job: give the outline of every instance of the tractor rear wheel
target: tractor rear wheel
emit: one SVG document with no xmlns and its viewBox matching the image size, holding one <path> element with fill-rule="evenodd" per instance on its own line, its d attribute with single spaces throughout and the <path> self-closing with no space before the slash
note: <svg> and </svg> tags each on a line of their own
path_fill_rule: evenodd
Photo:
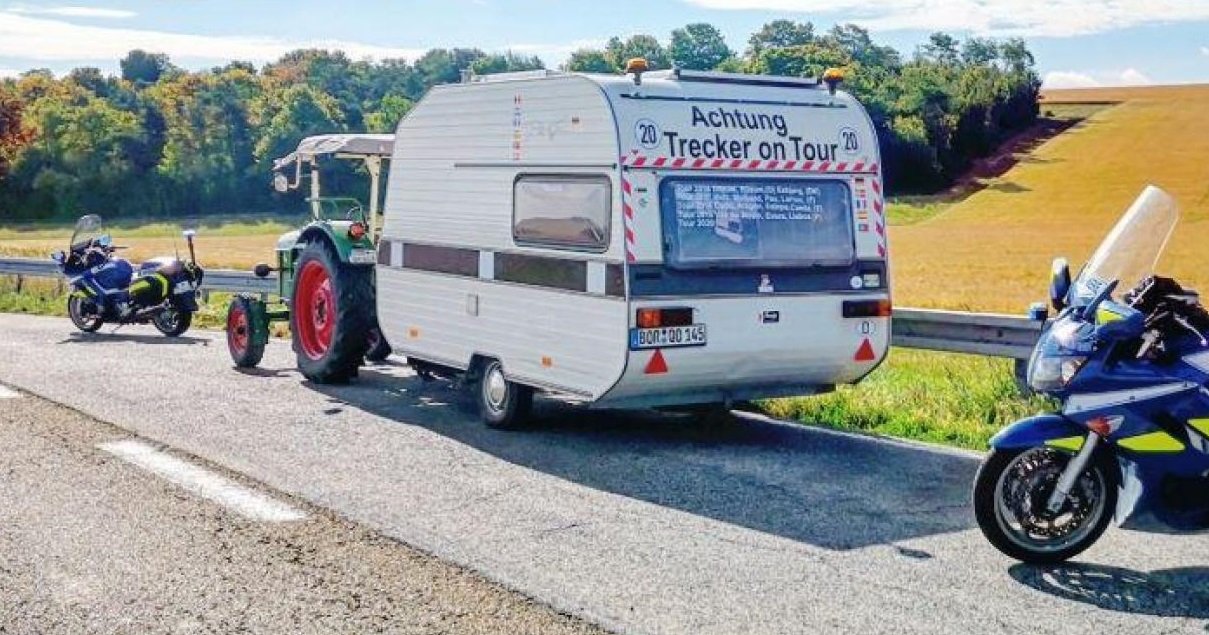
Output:
<svg viewBox="0 0 1209 635">
<path fill-rule="evenodd" d="M 356 375 L 367 349 L 366 333 L 371 326 L 374 299 L 371 268 L 343 263 L 325 241 L 314 241 L 304 247 L 297 261 L 294 289 L 291 301 L 291 333 L 299 369 L 307 379 L 321 384 L 346 382 Z"/>
</svg>

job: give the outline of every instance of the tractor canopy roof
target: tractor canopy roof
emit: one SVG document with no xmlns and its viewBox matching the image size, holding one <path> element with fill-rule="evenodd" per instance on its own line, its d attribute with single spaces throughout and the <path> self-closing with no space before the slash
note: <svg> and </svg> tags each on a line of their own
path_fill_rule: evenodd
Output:
<svg viewBox="0 0 1209 635">
<path fill-rule="evenodd" d="M 279 170 L 299 161 L 310 161 L 322 156 L 334 155 L 338 157 L 361 158 L 371 156 L 377 156 L 388 159 L 392 153 L 394 142 L 394 134 L 328 134 L 307 137 L 302 140 L 295 151 L 274 161 L 273 168 Z"/>
</svg>

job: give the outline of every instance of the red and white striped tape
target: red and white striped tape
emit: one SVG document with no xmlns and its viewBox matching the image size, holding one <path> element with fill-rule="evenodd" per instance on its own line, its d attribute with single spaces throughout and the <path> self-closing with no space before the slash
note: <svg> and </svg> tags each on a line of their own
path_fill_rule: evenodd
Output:
<svg viewBox="0 0 1209 635">
<path fill-rule="evenodd" d="M 628 177 L 623 173 L 621 178 L 622 194 L 623 219 L 625 238 L 625 245 L 627 262 L 632 263 L 636 261 L 636 235 L 634 229 L 634 213 L 632 203 L 632 199 L 633 189 L 632 184 Z"/>
<path fill-rule="evenodd" d="M 862 160 L 858 161 L 791 161 L 771 160 L 723 159 L 651 157 L 639 154 L 621 156 L 621 165 L 626 167 L 641 168 L 661 168 L 699 170 L 715 170 L 720 169 L 737 170 L 827 173 L 848 173 L 877 174 L 878 167 L 877 163 Z"/>
<path fill-rule="evenodd" d="M 879 179 L 875 178 L 871 180 L 871 188 L 873 192 L 873 201 L 872 199 L 874 228 L 877 235 L 879 257 L 885 258 L 887 253 L 887 242 L 885 217 L 882 190 L 881 184 Z"/>
</svg>

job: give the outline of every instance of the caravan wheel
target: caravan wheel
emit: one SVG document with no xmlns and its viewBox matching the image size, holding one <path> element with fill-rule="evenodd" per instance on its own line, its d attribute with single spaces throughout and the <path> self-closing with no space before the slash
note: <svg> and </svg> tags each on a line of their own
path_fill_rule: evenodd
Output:
<svg viewBox="0 0 1209 635">
<path fill-rule="evenodd" d="M 488 427 L 499 429 L 517 429 L 523 426 L 531 410 L 533 398 L 533 388 L 507 380 L 502 365 L 498 360 L 490 359 L 483 363 L 477 373 L 475 391 L 481 417 Z"/>
</svg>

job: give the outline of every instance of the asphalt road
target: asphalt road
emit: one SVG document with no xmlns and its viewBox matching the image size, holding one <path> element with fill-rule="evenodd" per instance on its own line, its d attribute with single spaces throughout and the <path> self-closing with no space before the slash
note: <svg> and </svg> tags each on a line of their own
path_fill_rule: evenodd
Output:
<svg viewBox="0 0 1209 635">
<path fill-rule="evenodd" d="M 193 495 L 103 451 L 107 445 L 136 443 L 129 434 L 63 407 L 29 396 L 4 401 L 0 414 L 0 536 L 0 633 L 24 634 L 139 633 L 503 633 L 594 633 L 598 629 L 552 610 L 478 576 L 306 505 L 290 505 L 306 516 L 290 522 L 257 522 Z M 215 473 L 187 457 L 172 457 L 209 474 Z M 262 489 L 253 484 L 235 484 L 245 491 Z"/>
<path fill-rule="evenodd" d="M 1203 537 L 1142 535 L 1113 530 L 1077 564 L 1043 570 L 1012 563 L 989 547 L 974 528 L 967 493 L 978 460 L 974 455 L 837 434 L 751 417 L 722 432 L 703 431 L 691 418 L 638 413 L 590 413 L 545 401 L 536 428 L 515 434 L 486 430 L 470 416 L 468 398 L 445 382 L 423 383 L 398 364 L 366 368 L 355 385 L 340 387 L 311 386 L 292 371 L 292 354 L 284 343 L 271 345 L 261 370 L 245 374 L 231 368 L 220 333 L 203 333 L 172 342 L 145 328 L 86 336 L 74 334 L 67 320 L 0 315 L 0 381 L 64 403 L 131 431 L 206 459 L 492 579 L 529 596 L 613 630 L 638 633 L 989 633 L 1204 632 L 1209 618 L 1209 547 Z"/>
</svg>

